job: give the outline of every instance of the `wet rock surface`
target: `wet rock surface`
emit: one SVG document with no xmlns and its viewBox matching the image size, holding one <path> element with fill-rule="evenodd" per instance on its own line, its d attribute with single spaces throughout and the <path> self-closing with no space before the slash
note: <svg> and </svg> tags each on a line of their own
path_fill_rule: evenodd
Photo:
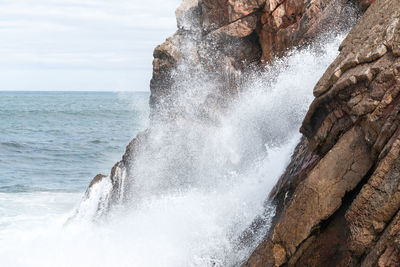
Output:
<svg viewBox="0 0 400 267">
<path fill-rule="evenodd" d="M 281 178 L 280 184 L 291 182 L 296 184 L 295 189 L 280 185 L 273 197 L 286 195 L 285 201 L 275 220 L 275 225 L 264 243 L 259 246 L 245 266 L 280 266 L 285 264 L 292 266 L 399 266 L 399 223 L 398 214 L 400 207 L 399 195 L 400 178 L 399 167 L 400 159 L 398 122 L 400 109 L 398 92 L 400 88 L 399 64 L 400 8 L 400 1 L 377 0 L 368 9 L 340 46 L 340 54 L 327 70 L 314 89 L 315 100 L 311 105 L 301 130 L 308 146 L 301 151 L 295 151 L 290 169 L 296 160 L 307 155 L 315 154 L 318 162 L 310 169 L 303 168 L 305 173 L 301 178 L 295 175 Z"/>
<path fill-rule="evenodd" d="M 352 1 L 340 0 L 255 0 L 248 1 L 237 0 L 184 0 L 176 12 L 178 29 L 175 35 L 154 50 L 153 75 L 151 83 L 151 99 L 150 103 L 153 110 L 153 114 L 162 113 L 160 110 L 165 103 L 174 101 L 174 84 L 182 73 L 179 69 L 180 65 L 192 66 L 194 72 L 200 68 L 218 84 L 218 89 L 213 92 L 215 98 L 226 99 L 236 95 L 238 88 L 237 77 L 244 76 L 247 70 L 261 67 L 269 62 L 277 56 L 283 56 L 287 50 L 300 45 L 305 45 L 316 38 L 324 31 L 339 32 L 353 24 L 357 19 L 357 4 Z"/>
</svg>

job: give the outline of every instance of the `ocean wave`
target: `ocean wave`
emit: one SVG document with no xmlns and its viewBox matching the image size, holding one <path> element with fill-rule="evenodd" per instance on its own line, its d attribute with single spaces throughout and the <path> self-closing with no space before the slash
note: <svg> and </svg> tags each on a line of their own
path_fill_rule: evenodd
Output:
<svg viewBox="0 0 400 267">
<path fill-rule="evenodd" d="M 0 186 L 0 192 L 3 193 L 28 193 L 35 192 L 54 193 L 60 192 L 65 193 L 72 193 L 77 192 L 73 190 L 52 188 L 48 188 L 36 186 L 33 186 L 18 184 L 15 185 L 4 186 Z"/>
<path fill-rule="evenodd" d="M 10 142 L 0 142 L 0 146 L 15 148 L 22 148 L 26 147 L 26 144 L 24 143 L 12 142 L 12 141 Z"/>
</svg>

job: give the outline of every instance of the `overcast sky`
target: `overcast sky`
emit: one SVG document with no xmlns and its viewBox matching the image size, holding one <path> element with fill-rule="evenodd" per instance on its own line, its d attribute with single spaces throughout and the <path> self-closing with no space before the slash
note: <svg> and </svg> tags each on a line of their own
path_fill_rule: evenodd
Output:
<svg viewBox="0 0 400 267">
<path fill-rule="evenodd" d="M 0 90 L 114 90 L 144 91 L 148 90 L 151 73 L 152 52 L 155 46 L 161 43 L 169 36 L 175 32 L 176 26 L 174 11 L 182 0 L 41 0 L 0 0 Z"/>
</svg>

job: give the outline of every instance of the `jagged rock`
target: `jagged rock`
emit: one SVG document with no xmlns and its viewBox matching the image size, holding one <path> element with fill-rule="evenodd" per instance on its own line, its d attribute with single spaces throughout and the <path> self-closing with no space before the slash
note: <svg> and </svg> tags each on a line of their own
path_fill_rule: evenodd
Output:
<svg viewBox="0 0 400 267">
<path fill-rule="evenodd" d="M 169 38 L 162 44 L 156 47 L 153 54 L 154 58 L 153 63 L 153 75 L 150 84 L 150 89 L 151 93 L 150 100 L 150 106 L 156 108 L 160 102 L 163 97 L 168 95 L 172 87 L 173 81 L 172 76 L 172 72 L 178 65 L 182 59 L 182 54 L 180 49 L 180 45 L 182 41 L 181 35 L 175 34 L 174 36 Z"/>
<path fill-rule="evenodd" d="M 350 232 L 351 245 L 350 249 L 357 255 L 362 255 L 369 246 L 384 229 L 387 224 L 399 210 L 400 204 L 400 140 L 398 136 L 391 149 L 385 157 L 377 163 L 377 167 L 368 182 L 359 193 L 347 211 L 345 216 L 349 224 Z"/>
<path fill-rule="evenodd" d="M 256 14 L 252 14 L 236 20 L 235 21 L 224 26 L 212 32 L 213 36 L 218 34 L 223 33 L 229 36 L 242 38 L 247 36 L 251 34 L 256 28 L 258 19 Z"/>
<path fill-rule="evenodd" d="M 285 264 L 292 266 L 400 266 L 399 254 L 400 166 L 400 105 L 399 44 L 400 30 L 399 26 L 400 12 L 400 1 L 376 0 L 349 34 L 340 46 L 340 54 L 327 70 L 315 87 L 314 92 L 316 98 L 311 105 L 302 126 L 301 130 L 305 137 L 293 156 L 291 164 L 272 195 L 280 205 L 274 222 L 275 224 L 267 238 L 256 250 L 245 266 L 279 266 Z M 306 159 L 306 155 L 317 155 L 310 168 L 300 167 L 295 161 Z M 295 186 L 287 186 L 288 181 Z"/>
<path fill-rule="evenodd" d="M 299 245 L 310 236 L 310 235 L 318 226 L 320 222 L 327 219 L 340 207 L 342 200 L 346 193 L 354 189 L 371 167 L 373 161 L 370 156 L 366 142 L 363 140 L 361 130 L 357 128 L 353 128 L 344 135 L 325 157 L 322 158 L 308 174 L 305 180 L 298 185 L 290 201 L 284 207 L 279 220 L 270 234 L 271 238 L 262 250 L 262 254 L 254 256 L 249 261 L 248 266 L 261 266 L 274 264 L 281 265 L 294 256 Z M 278 255 L 275 251 L 279 251 Z"/>
<path fill-rule="evenodd" d="M 262 60 L 266 62 L 270 61 L 275 56 L 283 55 L 283 53 L 294 46 L 301 45 L 315 39 L 320 33 L 329 29 L 331 31 L 340 31 L 349 26 L 348 23 L 354 15 L 346 0 L 267 0 L 264 6 L 261 18 L 261 27 L 257 30 L 263 52 Z"/>
<path fill-rule="evenodd" d="M 203 0 L 201 1 L 202 13 L 202 26 L 205 32 L 209 32 L 220 28 L 227 25 L 235 22 L 257 12 L 265 4 L 265 0 Z"/>
<path fill-rule="evenodd" d="M 184 65 L 193 69 L 193 74 L 200 64 L 203 71 L 208 71 L 209 76 L 214 76 L 215 83 L 220 85 L 221 90 L 216 90 L 214 98 L 224 99 L 235 95 L 238 90 L 237 86 L 232 86 L 230 91 L 226 90 L 225 82 L 233 76 L 239 76 L 248 69 L 253 68 L 261 63 L 266 64 L 276 56 L 282 56 L 290 48 L 304 44 L 318 36 L 321 32 L 334 27 L 341 31 L 350 25 L 357 17 L 348 0 L 205 0 L 184 0 L 176 11 L 178 28 L 177 33 L 154 50 L 153 75 L 151 82 L 151 100 L 152 114 L 160 113 L 160 106 L 173 101 L 174 82 L 180 79 L 179 75 L 185 75 L 182 71 L 178 70 L 179 66 Z M 188 49 L 192 51 L 183 53 L 183 51 Z"/>
<path fill-rule="evenodd" d="M 90 188 L 99 182 L 103 179 L 107 177 L 106 175 L 101 174 L 97 174 L 92 180 L 88 187 L 89 188 Z"/>
<path fill-rule="evenodd" d="M 199 4 L 201 0 L 183 0 L 179 7 L 177 8 L 175 12 L 177 23 L 178 28 L 188 30 L 194 30 L 199 29 L 201 28 L 200 24 L 201 22 L 200 18 L 201 8 Z"/>
<path fill-rule="evenodd" d="M 363 261 L 362 264 L 363 267 L 371 266 L 388 267 L 393 267 L 400 266 L 400 212 L 398 212 L 379 239 L 374 247 L 368 254 Z"/>
<path fill-rule="evenodd" d="M 127 196 L 126 191 L 129 191 L 129 187 L 124 186 L 125 179 L 129 177 L 131 169 L 131 165 L 136 154 L 140 151 L 141 147 L 146 141 L 146 139 L 149 133 L 148 130 L 140 133 L 129 143 L 123 156 L 121 161 L 117 162 L 113 167 L 111 171 L 109 177 L 101 174 L 96 175 L 91 182 L 86 192 L 86 198 L 90 198 L 90 193 L 93 186 L 100 182 L 104 179 L 109 179 L 111 182 L 111 189 L 108 195 L 108 203 L 98 203 L 98 205 L 103 207 L 102 212 L 109 210 L 113 204 L 118 204 L 126 201 L 125 197 Z M 99 214 L 99 217 L 103 215 L 105 214 Z"/>
<path fill-rule="evenodd" d="M 169 38 L 154 50 L 153 75 L 151 82 L 151 96 L 152 118 L 165 112 L 164 106 L 171 110 L 170 106 L 174 104 L 176 98 L 174 94 L 176 90 L 175 85 L 187 77 L 188 73 L 199 76 L 206 75 L 213 81 L 218 89 L 213 92 L 213 98 L 223 99 L 238 93 L 234 85 L 228 92 L 226 84 L 232 77 L 237 77 L 246 68 L 254 62 L 258 62 L 261 55 L 261 51 L 257 37 L 254 33 L 259 21 L 258 11 L 261 4 L 256 1 L 213 1 L 201 0 L 195 1 L 185 0 L 176 11 L 179 30 L 173 37 Z M 169 114 L 169 116 L 175 117 L 176 115 Z"/>
</svg>

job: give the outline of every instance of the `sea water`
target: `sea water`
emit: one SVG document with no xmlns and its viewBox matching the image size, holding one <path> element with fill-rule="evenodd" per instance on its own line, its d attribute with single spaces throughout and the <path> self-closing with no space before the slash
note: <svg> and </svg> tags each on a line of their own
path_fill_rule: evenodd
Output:
<svg viewBox="0 0 400 267">
<path fill-rule="evenodd" d="M 82 197 L 91 179 L 98 173 L 108 174 L 112 166 L 121 158 L 126 146 L 135 135 L 146 126 L 148 115 L 148 101 L 149 93 L 145 92 L 127 93 L 95 92 L 13 92 L 2 91 L 0 95 L 0 232 L 5 230 L 9 226 L 36 216 L 45 216 L 62 213 L 73 209 Z"/>
</svg>

